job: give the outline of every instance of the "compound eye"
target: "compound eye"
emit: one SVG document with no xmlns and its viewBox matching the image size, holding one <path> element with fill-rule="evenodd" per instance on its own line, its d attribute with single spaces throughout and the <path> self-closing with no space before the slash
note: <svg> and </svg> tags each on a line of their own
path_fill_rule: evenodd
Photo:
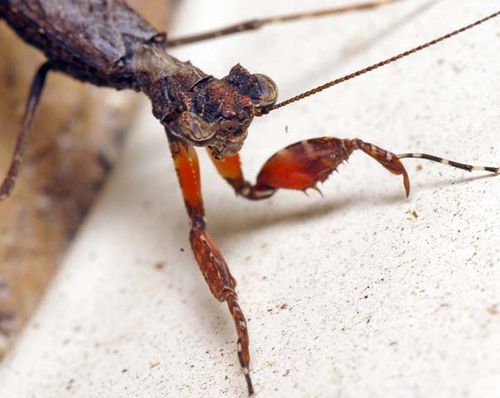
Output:
<svg viewBox="0 0 500 398">
<path fill-rule="evenodd" d="M 214 123 L 209 123 L 196 114 L 188 111 L 185 111 L 177 118 L 166 124 L 165 124 L 172 133 L 179 137 L 187 140 L 193 144 L 199 146 L 204 146 L 210 143 L 211 140 L 217 132 L 217 125 Z"/>
<path fill-rule="evenodd" d="M 231 134 L 232 134 L 239 130 L 240 126 L 240 123 L 236 120 L 232 120 L 224 119 L 226 120 L 221 120 L 219 123 L 219 127 L 225 132 Z"/>
<path fill-rule="evenodd" d="M 259 99 L 254 101 L 256 107 L 261 108 L 272 106 L 276 102 L 278 95 L 278 90 L 276 85 L 271 78 L 263 74 L 254 74 L 253 76 L 256 78 L 259 86 Z"/>
</svg>

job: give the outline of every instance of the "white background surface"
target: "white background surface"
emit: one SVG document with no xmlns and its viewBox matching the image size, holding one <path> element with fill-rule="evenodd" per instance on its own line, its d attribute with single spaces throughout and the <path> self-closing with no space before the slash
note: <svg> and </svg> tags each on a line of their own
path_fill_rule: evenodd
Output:
<svg viewBox="0 0 500 398">
<path fill-rule="evenodd" d="M 203 185 L 210 232 L 227 259 L 238 284 L 241 304 L 249 321 L 254 384 L 259 397 L 496 397 L 500 396 L 500 232 L 500 179 L 475 176 L 432 163 L 405 161 L 413 183 L 411 197 L 405 200 L 401 178 L 392 176 L 365 155 L 357 154 L 321 187 L 325 197 L 282 191 L 266 202 L 252 203 L 236 197 L 203 155 Z M 245 397 L 246 389 L 236 358 L 233 325 L 225 307 L 212 298 L 189 249 L 187 221 L 164 134 L 147 107 L 106 191 L 86 223 L 39 310 L 14 351 L 0 369 L 0 397 Z M 425 151 L 468 162 L 500 163 L 499 63 L 500 23 L 496 20 L 437 47 L 255 121 L 242 155 L 248 177 L 253 178 L 264 160 L 282 146 L 307 137 L 326 135 L 362 138 L 396 152 Z M 494 11 L 499 2 L 441 1 L 416 13 L 423 2 L 413 1 L 372 12 L 292 24 L 176 50 L 175 54 L 217 76 L 223 76 L 237 61 L 253 72 L 263 72 L 273 77 L 279 86 L 282 99 L 454 29 Z M 253 2 L 185 1 L 175 28 L 175 33 L 199 31 L 246 18 L 345 3 L 338 1 Z"/>
</svg>

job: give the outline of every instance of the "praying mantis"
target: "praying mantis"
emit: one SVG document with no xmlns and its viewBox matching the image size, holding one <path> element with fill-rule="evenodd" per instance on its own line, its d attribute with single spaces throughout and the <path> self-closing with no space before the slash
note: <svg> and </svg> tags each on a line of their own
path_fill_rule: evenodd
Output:
<svg viewBox="0 0 500 398">
<path fill-rule="evenodd" d="M 209 252 L 205 252 L 198 246 L 199 242 L 209 242 L 203 232 L 198 230 L 203 230 L 203 219 L 192 219 L 192 225 L 194 225 L 196 231 L 191 235 L 192 244 L 195 249 L 195 253 L 198 253 L 197 258 L 199 263 L 203 263 L 207 261 L 206 256 L 210 257 L 210 253 L 216 253 L 215 248 L 210 248 Z M 183 153 L 184 149 L 182 148 L 182 144 L 176 144 L 174 139 L 174 143 L 172 147 L 174 155 L 179 154 L 180 158 L 175 158 L 180 160 L 181 164 L 179 166 L 179 160 L 177 163 L 177 168 L 182 181 L 182 177 L 185 173 L 182 171 L 184 167 L 182 158 L 185 158 L 191 156 L 189 152 Z M 239 317 L 238 312 L 233 301 L 229 300 L 229 304 L 230 310 L 233 315 L 236 319 L 236 324 L 240 323 L 244 321 L 243 319 Z M 223 157 L 228 157 L 235 151 L 240 148 L 235 147 L 234 151 L 232 149 L 230 153 L 226 153 L 219 151 L 211 152 L 214 156 L 216 164 L 219 159 Z M 196 129 L 197 125 L 189 119 L 184 119 L 184 126 L 196 126 L 189 131 L 192 131 L 192 135 L 191 139 L 198 138 L 197 134 L 198 130 Z M 305 143 L 300 147 L 295 147 L 295 149 L 300 149 L 301 153 L 310 152 L 307 145 L 315 146 L 318 142 L 316 141 L 310 141 Z M 386 152 L 381 152 L 379 158 L 383 160 L 391 161 L 394 154 Z M 365 149 L 368 154 L 377 155 L 378 147 L 367 146 Z M 248 379 L 248 361 L 245 357 L 242 361 L 243 368 L 247 376 L 247 381 Z M 336 141 L 332 141 L 332 144 L 337 148 L 347 145 L 347 142 L 340 143 Z M 267 187 L 272 184 L 269 179 L 264 178 L 264 182 L 263 185 Z M 188 191 L 188 196 L 184 195 L 189 205 L 191 205 L 190 201 L 192 198 Z M 251 383 L 248 380 L 248 387 L 249 392 L 252 392 Z M 293 188 L 303 189 L 305 187 L 301 185 Z M 204 274 L 208 281 L 211 274 Z M 265 81 L 263 82 L 258 81 L 259 85 L 265 85 Z M 240 360 L 243 358 L 246 354 L 240 354 Z M 362 147 L 362 143 L 357 143 L 358 146 Z M 169 127 L 173 130 L 175 130 L 175 126 Z M 191 206 L 191 214 L 193 211 L 192 209 L 196 206 Z M 211 243 L 208 243 L 208 246 L 203 247 L 211 247 Z M 265 113 L 269 110 L 265 109 L 262 113 Z M 264 106 L 270 106 L 267 102 Z M 244 195 L 243 190 L 239 193 Z M 401 173 L 403 172 L 400 170 L 395 170 Z M 271 91 L 272 87 L 266 91 Z M 489 171 L 498 171 L 496 169 Z M 204 139 L 208 139 L 209 138 L 201 137 Z M 314 152 L 314 148 L 310 151 Z M 406 183 L 404 187 L 408 187 Z M 170 120 L 164 119 L 168 122 Z M 270 165 L 268 169 L 272 168 Z M 207 131 L 204 128 L 203 131 Z M 325 147 L 322 144 L 321 147 Z M 186 186 L 185 182 L 183 186 Z M 221 170 L 224 172 L 224 169 Z M 235 72 L 239 72 L 238 70 Z M 309 186 L 305 186 L 306 188 Z M 278 166 L 279 169 L 279 163 Z M 240 337 L 241 340 L 241 334 Z"/>
</svg>

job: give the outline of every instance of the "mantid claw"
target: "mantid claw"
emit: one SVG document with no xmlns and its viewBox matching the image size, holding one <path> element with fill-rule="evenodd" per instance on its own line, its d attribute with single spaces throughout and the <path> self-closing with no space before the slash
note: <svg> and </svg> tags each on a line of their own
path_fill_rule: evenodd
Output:
<svg viewBox="0 0 500 398">
<path fill-rule="evenodd" d="M 300 190 L 304 191 L 310 188 L 318 190 L 317 183 L 325 181 L 333 171 L 335 171 L 342 162 L 346 161 L 354 150 L 359 149 L 368 154 L 393 174 L 402 175 L 407 197 L 410 190 L 410 181 L 406 169 L 395 154 L 358 139 L 341 139 L 333 137 L 321 137 L 298 142 L 287 147 L 273 155 L 263 166 L 257 178 L 257 187 L 279 189 L 279 188 Z"/>
</svg>

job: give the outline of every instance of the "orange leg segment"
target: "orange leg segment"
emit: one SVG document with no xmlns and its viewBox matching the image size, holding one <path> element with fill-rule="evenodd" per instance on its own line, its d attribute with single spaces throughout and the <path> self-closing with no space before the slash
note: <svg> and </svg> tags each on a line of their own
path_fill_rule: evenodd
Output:
<svg viewBox="0 0 500 398">
<path fill-rule="evenodd" d="M 238 302 L 238 298 L 235 291 L 236 283 L 230 272 L 227 264 L 222 255 L 206 231 L 198 160 L 194 147 L 176 138 L 169 135 L 169 142 L 175 166 L 191 225 L 190 241 L 194 255 L 202 273 L 212 293 L 219 301 L 227 303 L 229 310 L 234 321 L 238 338 L 237 343 L 238 357 L 247 382 L 249 396 L 254 392 L 249 372 L 250 357 L 249 350 L 249 341 L 246 321 Z"/>
<path fill-rule="evenodd" d="M 257 184 L 252 184 L 244 179 L 239 153 L 228 158 L 218 159 L 213 156 L 210 150 L 208 150 L 209 156 L 216 167 L 220 175 L 232 186 L 236 193 L 250 200 L 256 200 L 267 199 L 275 193 L 276 189 L 268 186 L 261 186 Z"/>
<path fill-rule="evenodd" d="M 310 188 L 317 189 L 317 183 L 325 181 L 332 172 L 343 162 L 347 160 L 353 151 L 358 149 L 368 154 L 393 174 L 402 175 L 406 194 L 409 195 L 410 183 L 408 175 L 398 156 L 386 150 L 358 139 L 341 139 L 333 137 L 321 137 L 297 142 L 279 151 L 270 157 L 265 163 L 258 174 L 256 184 L 251 184 L 244 180 L 238 155 L 221 160 L 211 157 L 219 172 L 239 194 L 249 199 L 262 199 L 270 197 L 279 188 L 305 191 Z"/>
</svg>

